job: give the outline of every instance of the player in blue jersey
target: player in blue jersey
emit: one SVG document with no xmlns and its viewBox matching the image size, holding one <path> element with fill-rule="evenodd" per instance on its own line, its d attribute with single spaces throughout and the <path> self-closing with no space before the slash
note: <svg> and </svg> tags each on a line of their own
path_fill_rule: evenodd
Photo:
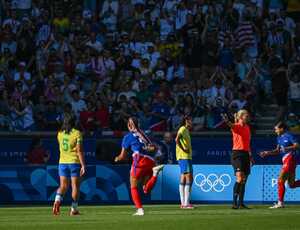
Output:
<svg viewBox="0 0 300 230">
<path fill-rule="evenodd" d="M 127 159 L 128 153 L 132 153 L 132 158 L 133 160 L 131 168 L 130 174 L 131 196 L 137 210 L 134 215 L 139 216 L 144 215 L 144 210 L 141 201 L 140 195 L 138 191 L 138 185 L 143 183 L 143 190 L 146 195 L 151 191 L 155 184 L 157 180 L 158 173 L 163 169 L 163 165 L 158 165 L 157 167 L 153 157 L 156 152 L 157 148 L 138 126 L 138 122 L 136 118 L 132 117 L 128 119 L 127 127 L 128 126 L 129 133 L 124 136 L 122 143 L 122 149 L 120 154 L 115 158 L 115 163 Z"/>
<path fill-rule="evenodd" d="M 277 135 L 277 145 L 276 149 L 269 151 L 264 151 L 260 153 L 260 156 L 264 158 L 264 157 L 274 155 L 282 155 L 282 161 L 283 165 L 278 179 L 278 202 L 274 204 L 275 205 L 269 208 L 283 208 L 284 206 L 285 183 L 287 181 L 290 188 L 295 188 L 300 187 L 300 180 L 295 181 L 295 176 L 297 164 L 295 156 L 296 151 L 300 147 L 296 139 L 292 134 L 287 131 L 287 126 L 283 122 L 279 122 L 275 127 L 275 132 Z"/>
</svg>

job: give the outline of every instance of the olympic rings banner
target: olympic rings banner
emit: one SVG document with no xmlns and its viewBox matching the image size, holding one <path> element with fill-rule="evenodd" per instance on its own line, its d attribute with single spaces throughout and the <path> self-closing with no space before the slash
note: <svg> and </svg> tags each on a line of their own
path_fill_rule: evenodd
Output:
<svg viewBox="0 0 300 230">
<path fill-rule="evenodd" d="M 49 203 L 53 201 L 59 182 L 57 172 L 57 165 L 53 165 L 43 167 L 39 166 L 35 167 L 23 166 L 4 166 L 0 167 L 0 204 Z M 108 165 L 89 165 L 87 169 L 87 173 L 82 182 L 80 190 L 81 194 L 80 202 L 83 204 L 116 204 L 131 203 L 130 197 L 129 174 L 129 165 Z M 194 181 L 192 191 L 192 200 L 194 203 L 227 202 L 231 202 L 232 198 L 232 190 L 235 180 L 232 167 L 229 165 L 194 165 L 193 168 Z M 259 165 L 253 167 L 248 180 L 245 199 L 252 202 L 274 202 L 277 198 L 277 179 L 280 169 L 280 165 Z M 178 165 L 167 165 L 159 177 L 156 185 L 150 195 L 142 197 L 145 203 L 179 203 L 179 194 L 178 189 L 180 172 Z M 291 190 L 287 188 L 286 197 L 286 201 L 300 202 L 300 189 Z M 67 194 L 64 200 L 68 204 L 70 201 L 70 194 Z M 296 174 L 300 176 L 300 166 Z"/>
</svg>

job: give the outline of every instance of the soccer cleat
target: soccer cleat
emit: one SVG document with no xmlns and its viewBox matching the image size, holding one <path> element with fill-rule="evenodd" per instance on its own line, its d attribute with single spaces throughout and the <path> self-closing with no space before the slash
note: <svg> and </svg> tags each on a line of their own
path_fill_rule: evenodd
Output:
<svg viewBox="0 0 300 230">
<path fill-rule="evenodd" d="M 183 206 L 183 209 L 195 209 L 195 208 L 192 204 L 188 204 L 190 205 Z"/>
<path fill-rule="evenodd" d="M 144 212 L 143 208 L 138 208 L 137 211 L 132 215 L 135 216 L 144 216 Z"/>
<path fill-rule="evenodd" d="M 268 208 L 273 209 L 285 208 L 283 207 L 285 206 L 281 203 L 276 203 L 272 206 Z"/>
<path fill-rule="evenodd" d="M 184 205 L 180 205 L 180 209 L 184 209 L 186 207 Z"/>
<path fill-rule="evenodd" d="M 244 204 L 241 204 L 239 207 L 239 209 L 252 209 L 250 208 Z"/>
<path fill-rule="evenodd" d="M 232 208 L 232 209 L 237 210 L 239 207 L 237 205 L 233 205 Z"/>
<path fill-rule="evenodd" d="M 155 176 L 157 176 L 159 173 L 164 167 L 164 165 L 159 165 L 157 166 L 156 166 L 152 168 L 153 174 Z"/>
<path fill-rule="evenodd" d="M 73 216 L 80 215 L 80 212 L 79 211 L 74 209 L 75 210 L 71 209 L 70 214 L 70 216 Z"/>
<path fill-rule="evenodd" d="M 59 201 L 55 201 L 53 205 L 53 210 L 52 208 L 53 214 L 54 215 L 56 216 L 60 214 L 60 210 L 61 202 Z"/>
</svg>

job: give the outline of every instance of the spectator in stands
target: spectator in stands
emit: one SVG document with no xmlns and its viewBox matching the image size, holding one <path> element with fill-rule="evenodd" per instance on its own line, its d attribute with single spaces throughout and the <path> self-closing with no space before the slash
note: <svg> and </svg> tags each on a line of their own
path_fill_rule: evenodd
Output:
<svg viewBox="0 0 300 230">
<path fill-rule="evenodd" d="M 286 123 L 288 127 L 291 132 L 300 132 L 300 121 L 298 116 L 295 115 L 297 114 L 291 113 L 290 113 L 287 118 L 287 122 Z"/>
<path fill-rule="evenodd" d="M 47 163 L 50 158 L 50 152 L 45 149 L 42 144 L 40 137 L 34 137 L 32 141 L 31 145 L 24 160 L 29 164 L 34 166 L 39 165 L 43 165 Z"/>
</svg>

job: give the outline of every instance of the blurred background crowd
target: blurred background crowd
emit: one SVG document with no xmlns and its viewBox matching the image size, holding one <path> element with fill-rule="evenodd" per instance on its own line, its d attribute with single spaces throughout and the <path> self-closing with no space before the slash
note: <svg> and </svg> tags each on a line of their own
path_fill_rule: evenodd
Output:
<svg viewBox="0 0 300 230">
<path fill-rule="evenodd" d="M 103 130 L 126 131 L 126 119 L 132 115 L 137 116 L 143 129 L 158 131 L 171 131 L 177 129 L 183 115 L 188 114 L 193 117 L 194 131 L 211 130 L 221 130 L 225 127 L 221 118 L 222 113 L 232 114 L 243 107 L 251 111 L 253 126 L 259 117 L 264 116 L 264 104 L 275 104 L 277 113 L 273 114 L 276 120 L 286 120 L 295 130 L 299 130 L 300 100 L 300 26 L 299 21 L 300 3 L 296 0 L 157 0 L 51 0 L 2 0 L 0 7 L 0 130 L 21 131 L 55 131 L 66 113 L 73 113 L 82 129 L 88 133 L 93 134 Z"/>
</svg>

